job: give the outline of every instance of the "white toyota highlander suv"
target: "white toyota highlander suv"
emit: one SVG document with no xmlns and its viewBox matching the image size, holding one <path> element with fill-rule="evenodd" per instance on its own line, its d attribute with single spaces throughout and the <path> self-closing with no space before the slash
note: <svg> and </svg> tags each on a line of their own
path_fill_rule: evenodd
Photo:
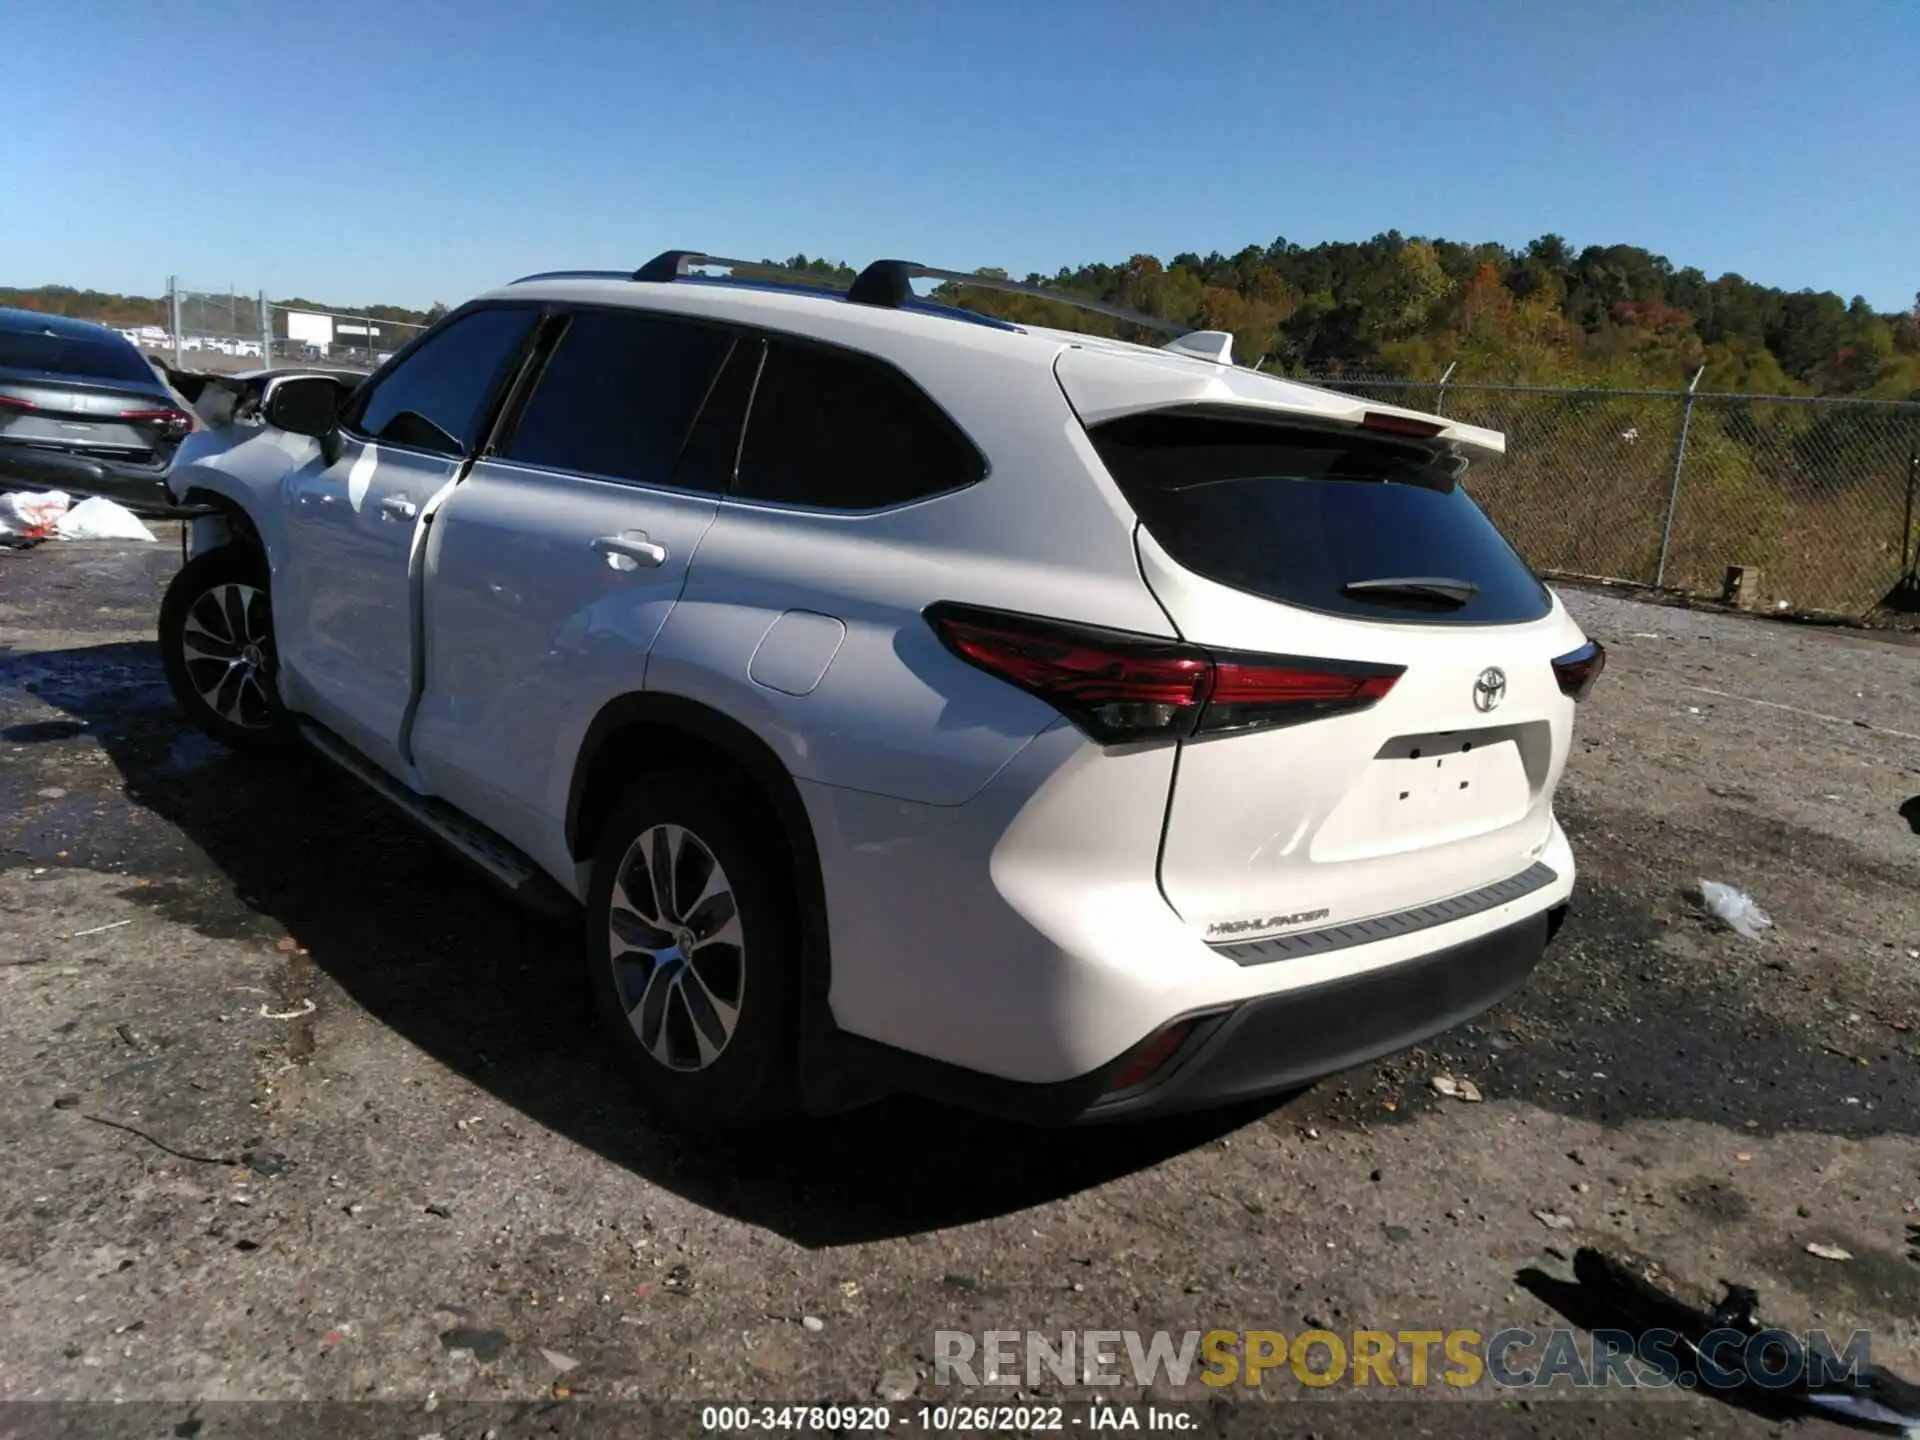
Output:
<svg viewBox="0 0 1920 1440">
<path fill-rule="evenodd" d="M 239 419 L 190 436 L 167 479 L 173 500 L 199 517 L 159 618 L 164 660 L 178 700 L 202 727 L 233 746 L 309 742 L 524 898 L 585 912 L 587 976 L 607 1028 L 651 1102 L 687 1122 L 745 1122 L 797 1106 L 817 1114 L 904 1089 L 1047 1124 L 1158 1113 L 1279 1091 L 1403 1047 L 1482 1012 L 1524 981 L 1566 910 L 1575 866 L 1552 807 L 1576 712 L 1605 659 L 1466 494 L 1468 462 L 1503 451 L 1501 435 L 1236 367 L 1225 334 L 1180 334 L 1163 348 L 1003 322 L 917 296 L 916 278 L 1023 291 L 1027 286 L 877 261 L 847 291 L 698 272 L 739 263 L 671 251 L 636 272 L 537 275 L 463 305 L 356 387 L 320 374 L 263 374 L 239 383 Z"/>
</svg>

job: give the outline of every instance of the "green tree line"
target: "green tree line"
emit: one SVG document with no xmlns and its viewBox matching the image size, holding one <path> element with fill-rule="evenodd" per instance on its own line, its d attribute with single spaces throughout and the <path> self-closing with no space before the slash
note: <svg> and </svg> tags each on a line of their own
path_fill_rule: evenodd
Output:
<svg viewBox="0 0 1920 1440">
<path fill-rule="evenodd" d="M 1362 242 L 1251 245 L 1233 254 L 1134 255 L 1122 263 L 1093 263 L 1026 280 L 1083 293 L 1191 326 L 1233 332 L 1237 359 L 1291 372 L 1390 375 L 1432 380 L 1454 363 L 1458 380 L 1672 388 L 1704 363 L 1703 389 L 1723 392 L 1920 399 L 1920 310 L 1882 314 L 1857 295 L 1849 301 L 1830 291 L 1786 291 L 1727 274 L 1714 278 L 1635 245 L 1590 246 L 1577 251 L 1559 235 L 1544 235 L 1521 248 L 1413 238 L 1391 231 Z M 0 288 L 0 304 L 122 324 L 166 324 L 166 300 L 45 285 L 36 289 Z M 945 299 L 1015 321 L 1113 333 L 1114 322 L 1047 301 L 947 285 Z M 350 311 L 396 322 L 428 323 L 446 308 L 349 307 L 289 298 L 276 307 Z M 843 263 L 800 255 L 761 263 L 843 284 L 855 272 Z"/>
<path fill-rule="evenodd" d="M 1575 250 L 1560 236 L 1544 235 L 1521 249 L 1412 238 L 1391 231 L 1364 242 L 1329 242 L 1305 248 L 1282 239 L 1227 255 L 1134 256 L 1122 264 L 1090 264 L 1027 280 L 1077 291 L 1196 327 L 1232 331 L 1238 360 L 1290 371 L 1435 379 L 1452 363 L 1461 380 L 1670 388 L 1704 364 L 1702 388 L 1726 392 L 1920 399 L 1920 310 L 1880 314 L 1863 298 L 1809 290 L 1790 292 L 1727 274 L 1714 279 L 1643 248 L 1621 244 Z M 1098 319 L 1069 319 L 1066 308 L 1022 297 L 948 287 L 951 297 L 972 308 L 1014 319 L 1095 329 Z"/>
</svg>

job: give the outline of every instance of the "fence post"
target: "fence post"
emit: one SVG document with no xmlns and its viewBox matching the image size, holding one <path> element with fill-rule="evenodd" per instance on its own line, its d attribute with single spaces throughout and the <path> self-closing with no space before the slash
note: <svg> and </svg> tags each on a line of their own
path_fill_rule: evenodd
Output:
<svg viewBox="0 0 1920 1440">
<path fill-rule="evenodd" d="M 1656 588 L 1663 586 L 1685 455 L 1688 435 L 1697 387 L 1706 367 L 1702 364 L 1694 373 L 1685 392 L 1682 421 L 1679 431 L 1654 583 Z"/>
<path fill-rule="evenodd" d="M 176 275 L 168 278 L 169 324 L 172 338 L 173 366 L 178 370 L 182 365 L 182 310 L 180 294 Z"/>
<path fill-rule="evenodd" d="M 1920 550 L 1916 550 L 1910 561 L 1908 552 L 1913 548 L 1913 526 L 1916 483 L 1920 481 L 1920 450 L 1910 453 L 1907 466 L 1904 518 L 1901 541 L 1901 580 L 1910 584 L 1920 572 Z"/>
<path fill-rule="evenodd" d="M 272 351 L 273 329 L 269 305 L 263 289 L 257 296 L 257 312 L 260 328 L 262 363 L 262 368 L 272 368 Z"/>
<path fill-rule="evenodd" d="M 1446 386 L 1458 362 L 1454 361 L 1449 363 L 1439 380 L 1436 395 L 1434 413 L 1444 415 L 1445 411 Z"/>
</svg>

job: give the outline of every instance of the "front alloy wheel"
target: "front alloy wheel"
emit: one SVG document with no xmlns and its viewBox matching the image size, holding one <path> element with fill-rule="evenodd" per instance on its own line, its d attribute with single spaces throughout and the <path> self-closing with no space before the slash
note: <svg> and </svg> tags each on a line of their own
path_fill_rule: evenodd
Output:
<svg viewBox="0 0 1920 1440">
<path fill-rule="evenodd" d="M 198 555 L 180 569 L 163 596 L 158 627 L 162 663 L 170 689 L 186 715 L 203 731 L 234 749 L 263 751 L 287 744 L 293 732 L 278 697 L 272 609 L 265 556 L 251 545 L 229 544 Z"/>
<path fill-rule="evenodd" d="M 188 609 L 180 641 L 187 676 L 200 701 L 227 723 L 245 729 L 272 729 L 276 718 L 266 679 L 270 638 L 265 591 L 252 585 L 228 582 L 203 591 Z"/>
</svg>

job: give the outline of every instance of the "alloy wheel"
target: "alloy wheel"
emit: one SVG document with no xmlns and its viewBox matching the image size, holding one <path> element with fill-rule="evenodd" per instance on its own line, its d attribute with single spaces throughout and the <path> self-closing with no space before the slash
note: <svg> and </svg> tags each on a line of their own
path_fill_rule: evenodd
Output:
<svg viewBox="0 0 1920 1440">
<path fill-rule="evenodd" d="M 609 947 L 617 993 L 636 1036 L 654 1060 L 674 1071 L 700 1071 L 713 1064 L 726 1048 L 737 1028 L 745 983 L 743 936 L 730 880 L 709 847 L 692 830 L 664 823 L 647 829 L 631 843 L 616 872 L 609 912 Z"/>
<path fill-rule="evenodd" d="M 189 606 L 181 637 L 187 675 L 196 694 L 215 713 L 230 724 L 249 729 L 270 729 L 274 721 L 269 660 L 270 630 L 266 594 L 262 588 L 239 583 L 222 583 L 209 588 Z"/>
</svg>

